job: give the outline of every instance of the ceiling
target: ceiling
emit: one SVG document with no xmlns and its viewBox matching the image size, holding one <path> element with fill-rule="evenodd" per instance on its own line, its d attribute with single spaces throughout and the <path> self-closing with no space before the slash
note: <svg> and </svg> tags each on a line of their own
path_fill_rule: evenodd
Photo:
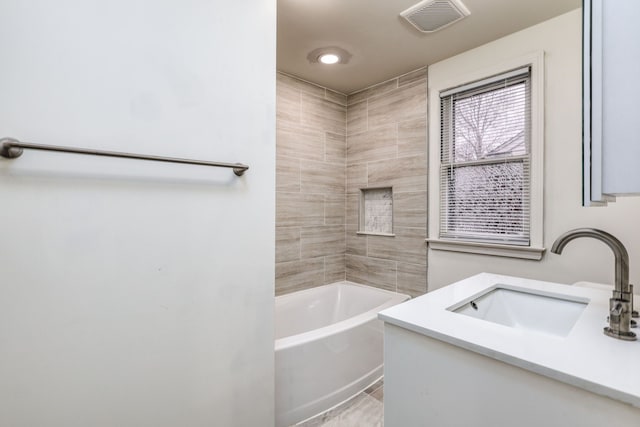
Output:
<svg viewBox="0 0 640 427">
<path fill-rule="evenodd" d="M 421 33 L 398 14 L 420 0 L 278 0 L 277 69 L 314 83 L 348 94 L 426 65 L 431 64 L 580 7 L 582 0 L 462 0 L 470 12 L 469 16 L 435 33 Z M 347 64 L 327 65 L 309 62 L 307 56 L 311 50 L 329 46 L 339 46 L 353 55 Z"/>
</svg>

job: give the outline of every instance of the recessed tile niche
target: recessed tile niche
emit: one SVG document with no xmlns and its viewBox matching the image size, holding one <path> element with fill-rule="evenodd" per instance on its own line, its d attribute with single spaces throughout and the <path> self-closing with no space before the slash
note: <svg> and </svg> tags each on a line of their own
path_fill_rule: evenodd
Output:
<svg viewBox="0 0 640 427">
<path fill-rule="evenodd" d="M 384 188 L 361 189 L 359 223 L 360 221 L 358 234 L 373 234 L 378 235 L 393 236 L 393 198 L 391 186 Z"/>
</svg>

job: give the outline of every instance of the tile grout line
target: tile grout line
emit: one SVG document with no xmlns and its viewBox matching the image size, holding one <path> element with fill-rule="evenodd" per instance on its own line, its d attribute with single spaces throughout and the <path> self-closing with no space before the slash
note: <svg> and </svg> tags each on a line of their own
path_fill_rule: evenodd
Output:
<svg viewBox="0 0 640 427">
<path fill-rule="evenodd" d="M 395 265 L 396 269 L 395 274 L 395 280 L 396 284 L 395 289 L 396 292 L 399 292 L 398 287 L 398 261 L 395 261 Z"/>
<path fill-rule="evenodd" d="M 369 98 L 366 98 L 365 102 L 366 102 L 365 112 L 366 118 L 366 128 L 365 132 L 368 132 L 369 130 Z"/>
<path fill-rule="evenodd" d="M 347 196 L 348 174 L 347 158 L 348 148 L 348 114 L 349 116 L 348 97 L 347 100 L 347 106 L 345 106 L 345 130 L 344 153 L 344 184 L 343 207 L 344 238 L 345 244 L 343 254 L 343 261 L 342 265 L 343 269 L 343 279 L 346 280 L 347 275 L 346 273 L 347 269 L 346 262 L 347 240 L 348 239 L 347 224 Z"/>
</svg>

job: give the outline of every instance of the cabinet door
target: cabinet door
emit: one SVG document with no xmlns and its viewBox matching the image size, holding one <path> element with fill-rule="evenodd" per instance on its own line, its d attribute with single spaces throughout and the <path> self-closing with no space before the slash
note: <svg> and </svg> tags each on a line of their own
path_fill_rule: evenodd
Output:
<svg viewBox="0 0 640 427">
<path fill-rule="evenodd" d="M 583 136 L 584 186 L 583 201 L 586 206 L 608 201 L 619 195 L 640 194 L 640 0 L 584 0 L 583 61 Z"/>
</svg>

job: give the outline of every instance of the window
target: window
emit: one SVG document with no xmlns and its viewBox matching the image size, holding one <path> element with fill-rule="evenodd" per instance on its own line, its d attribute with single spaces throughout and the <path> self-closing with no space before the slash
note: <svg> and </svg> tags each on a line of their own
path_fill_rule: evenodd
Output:
<svg viewBox="0 0 640 427">
<path fill-rule="evenodd" d="M 530 110 L 530 71 L 527 67 L 453 90 L 441 93 L 441 101 L 440 224 L 440 238 L 459 239 L 481 242 L 528 246 L 530 242 Z"/>
<path fill-rule="evenodd" d="M 543 214 L 543 158 L 544 52 L 535 53 L 470 71 L 446 65 L 436 68 L 431 74 L 429 97 L 431 126 L 429 142 L 429 242 L 429 249 L 472 253 L 540 260 L 545 250 L 542 246 Z"/>
</svg>

